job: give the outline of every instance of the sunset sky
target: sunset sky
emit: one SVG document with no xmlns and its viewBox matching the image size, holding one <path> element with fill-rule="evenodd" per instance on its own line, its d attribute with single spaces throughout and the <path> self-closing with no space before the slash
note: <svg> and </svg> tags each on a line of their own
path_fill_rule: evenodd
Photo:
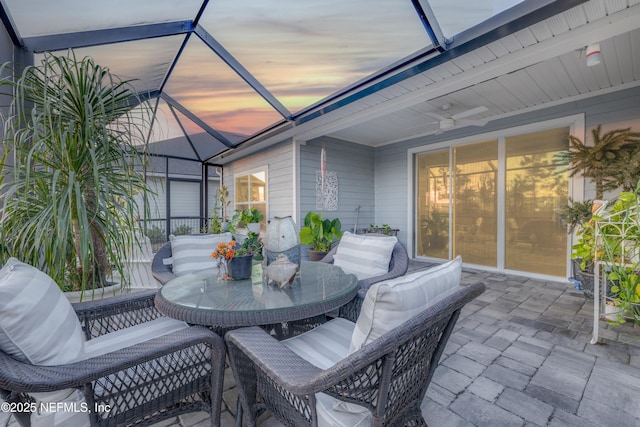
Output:
<svg viewBox="0 0 640 427">
<path fill-rule="evenodd" d="M 432 44 L 410 0 L 217 0 L 210 2 L 199 24 L 211 35 L 293 114 Z M 167 93 L 215 129 L 250 136 L 284 118 L 250 87 L 196 36 L 192 35 L 165 87 Z M 67 32 L 193 19 L 202 1 L 197 0 L 181 0 L 178 8 L 174 0 L 112 0 L 108 2 L 93 0 L 59 0 L 55 2 L 32 0 L 4 0 L 24 37 L 49 34 L 53 32 Z M 135 84 L 138 90 L 155 90 L 161 84 L 185 37 L 180 35 L 79 49 L 76 56 L 89 55 L 120 77 L 140 79 Z M 514 0 L 431 0 L 430 4 L 445 34 L 452 35 L 518 2 Z M 61 10 L 73 10 L 73 14 L 61 14 Z M 173 134 L 168 128 L 163 134 Z"/>
</svg>

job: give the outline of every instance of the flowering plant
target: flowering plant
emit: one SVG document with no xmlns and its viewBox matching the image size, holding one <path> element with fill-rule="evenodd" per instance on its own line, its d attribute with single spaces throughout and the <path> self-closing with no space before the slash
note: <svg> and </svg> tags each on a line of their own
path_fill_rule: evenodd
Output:
<svg viewBox="0 0 640 427">
<path fill-rule="evenodd" d="M 236 248 L 236 241 L 231 241 L 229 242 L 220 242 L 217 246 L 216 250 L 211 253 L 211 258 L 217 261 L 217 263 L 219 274 L 223 279 L 229 279 L 228 268 L 227 263 L 237 255 L 238 251 Z"/>
<path fill-rule="evenodd" d="M 231 241 L 229 242 L 220 242 L 215 250 L 211 254 L 211 258 L 218 260 L 219 263 L 224 260 L 228 260 L 233 258 L 237 252 L 236 245 L 236 241 Z"/>
</svg>

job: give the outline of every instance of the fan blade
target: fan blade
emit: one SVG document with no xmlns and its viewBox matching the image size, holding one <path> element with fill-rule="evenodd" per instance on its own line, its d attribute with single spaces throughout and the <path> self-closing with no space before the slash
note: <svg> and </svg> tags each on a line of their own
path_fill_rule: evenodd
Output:
<svg viewBox="0 0 640 427">
<path fill-rule="evenodd" d="M 454 119 L 459 119 L 467 117 L 484 112 L 488 110 L 488 108 L 484 106 L 479 106 L 450 116 Z"/>
<path fill-rule="evenodd" d="M 456 127 L 469 126 L 478 126 L 480 127 L 485 126 L 488 122 L 488 120 L 481 120 L 483 119 L 475 120 L 464 119 L 462 120 L 456 120 Z"/>
<path fill-rule="evenodd" d="M 424 112 L 424 114 L 437 120 L 438 121 L 445 119 L 446 117 L 442 115 L 436 113 L 428 112 Z"/>
</svg>

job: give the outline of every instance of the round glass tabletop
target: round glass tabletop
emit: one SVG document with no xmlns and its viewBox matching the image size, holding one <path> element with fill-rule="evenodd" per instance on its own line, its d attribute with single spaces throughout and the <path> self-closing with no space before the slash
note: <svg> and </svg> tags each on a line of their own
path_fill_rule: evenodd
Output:
<svg viewBox="0 0 640 427">
<path fill-rule="evenodd" d="M 299 270 L 292 284 L 281 285 L 267 282 L 261 273 L 260 266 L 252 279 L 240 280 L 222 280 L 210 271 L 203 271 L 180 276 L 170 281 L 162 287 L 156 298 L 156 305 L 163 314 L 195 324 L 227 327 L 272 324 L 303 319 L 322 314 L 340 307 L 352 299 L 357 294 L 357 278 L 351 274 L 345 274 L 341 268 L 330 264 L 319 262 L 302 262 Z"/>
</svg>

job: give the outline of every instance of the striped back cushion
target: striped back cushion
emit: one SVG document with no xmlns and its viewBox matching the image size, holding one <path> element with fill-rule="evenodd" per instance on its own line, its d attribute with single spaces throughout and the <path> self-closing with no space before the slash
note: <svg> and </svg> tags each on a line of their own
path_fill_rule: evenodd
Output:
<svg viewBox="0 0 640 427">
<path fill-rule="evenodd" d="M 84 339 L 81 326 L 73 308 L 55 282 L 45 273 L 14 258 L 10 258 L 0 271 L 0 350 L 26 363 L 49 366 L 70 363 L 82 356 L 84 345 Z"/>
<path fill-rule="evenodd" d="M 183 235 L 177 236 L 170 236 L 173 265 L 173 273 L 178 276 L 192 272 L 207 269 L 217 269 L 217 261 L 211 258 L 211 254 L 220 242 L 229 242 L 234 238 L 230 232 L 220 234 Z"/>
<path fill-rule="evenodd" d="M 389 331 L 399 326 L 441 299 L 454 293 L 460 284 L 462 260 L 458 255 L 456 259 L 427 270 L 410 274 L 394 279 L 377 283 L 371 286 L 365 296 L 361 310 L 352 337 L 349 352 L 352 353 Z"/>
<path fill-rule="evenodd" d="M 353 274 L 360 280 L 385 274 L 389 271 L 389 265 L 394 247 L 398 241 L 396 236 L 370 235 L 358 235 L 348 232 L 344 232 L 334 256 L 334 265 L 340 266 L 345 272 Z"/>
</svg>

